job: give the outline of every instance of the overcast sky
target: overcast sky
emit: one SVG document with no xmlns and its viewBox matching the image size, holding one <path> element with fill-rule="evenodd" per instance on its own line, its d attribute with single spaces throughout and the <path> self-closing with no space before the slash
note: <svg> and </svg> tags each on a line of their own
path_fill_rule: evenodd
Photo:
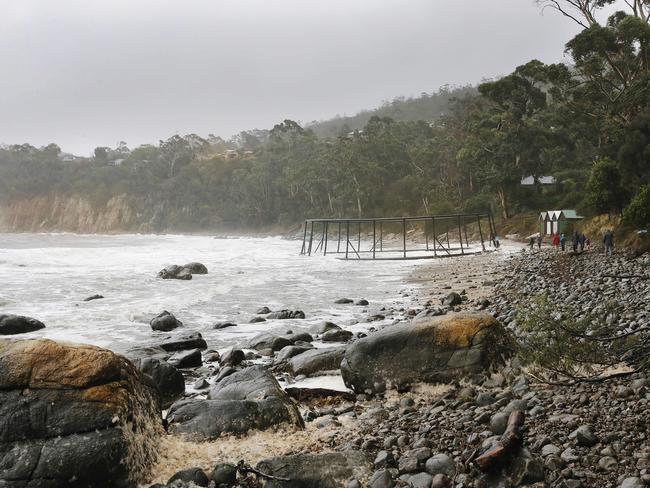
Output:
<svg viewBox="0 0 650 488">
<path fill-rule="evenodd" d="M 0 143 L 31 143 L 38 146 L 56 141 L 64 150 L 87 156 L 98 145 L 114 146 L 122 139 L 132 148 L 142 143 L 155 143 L 176 133 L 216 134 L 226 137 L 245 129 L 270 127 L 287 117 L 304 123 L 374 107 L 388 99 L 434 91 L 442 85 L 475 83 L 483 79 L 508 73 L 534 57 L 548 63 L 563 60 L 564 43 L 577 32 L 574 24 L 548 10 L 542 15 L 532 0 L 44 0 L 1 0 L 0 11 Z"/>
</svg>

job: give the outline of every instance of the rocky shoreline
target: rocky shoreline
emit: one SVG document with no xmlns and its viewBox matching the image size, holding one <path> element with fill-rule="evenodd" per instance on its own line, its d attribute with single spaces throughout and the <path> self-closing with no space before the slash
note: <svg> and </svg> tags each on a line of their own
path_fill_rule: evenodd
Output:
<svg viewBox="0 0 650 488">
<path fill-rule="evenodd" d="M 597 310 L 603 296 L 618 298 L 624 311 L 613 319 L 621 331 L 647 326 L 650 315 L 650 259 L 616 255 L 608 261 L 598 253 L 570 256 L 547 249 L 532 253 L 494 253 L 443 260 L 414 269 L 410 309 L 375 310 L 367 303 L 341 305 L 367 307 L 369 323 L 377 315 L 395 320 L 378 331 L 351 334 L 343 324 L 325 323 L 310 331 L 288 330 L 283 334 L 261 334 L 239 348 L 213 351 L 198 333 L 171 331 L 169 340 L 130 351 L 127 355 L 140 372 L 143 382 L 158 391 L 159 408 L 167 409 L 159 424 L 167 433 L 150 435 L 158 447 L 147 450 L 148 475 L 143 475 L 143 462 L 117 486 L 269 486 L 470 487 L 511 486 L 588 487 L 593 486 L 634 488 L 650 484 L 650 446 L 644 410 L 648 407 L 650 382 L 645 373 L 577 386 L 553 386 L 535 381 L 512 355 L 513 344 L 505 330 L 517 330 L 516 311 L 541 292 L 557 300 L 569 300 L 586 310 Z M 10 474 L 27 461 L 12 450 L 5 432 L 0 453 L 0 478 L 9 486 L 65 486 L 36 477 L 33 465 L 22 465 L 23 475 Z M 275 320 L 304 318 L 303 311 L 262 309 L 259 318 Z M 343 369 L 343 379 L 352 392 L 318 383 L 321 374 L 337 378 Z M 497 463 L 486 470 L 481 459 L 504 447 Z M 0 371 L 5 376 L 9 357 L 5 345 L 0 351 Z M 165 330 L 173 330 L 177 319 L 161 314 Z M 29 444 L 34 434 L 26 428 L 20 441 Z M 123 407 L 125 418 L 143 408 Z M 298 386 L 312 378 L 317 388 Z M 17 341 L 32 347 L 42 341 Z M 511 424 L 518 415 L 524 427 Z M 78 368 L 71 375 L 88 373 Z M 2 399 L 5 407 L 15 400 Z M 125 465 L 118 457 L 113 462 Z"/>
</svg>

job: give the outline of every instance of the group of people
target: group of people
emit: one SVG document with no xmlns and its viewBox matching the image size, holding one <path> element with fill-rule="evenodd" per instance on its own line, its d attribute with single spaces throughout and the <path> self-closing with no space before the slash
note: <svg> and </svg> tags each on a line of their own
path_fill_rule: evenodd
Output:
<svg viewBox="0 0 650 488">
<path fill-rule="evenodd" d="M 575 230 L 571 237 L 572 248 L 574 252 L 581 251 L 589 251 L 591 248 L 591 241 L 586 235 Z M 606 255 L 610 256 L 612 254 L 614 245 L 614 238 L 612 230 L 608 230 L 604 235 L 603 239 L 603 243 Z M 562 252 L 566 250 L 567 240 L 568 240 L 566 234 L 555 233 L 552 238 L 552 245 L 556 248 L 561 248 Z M 536 243 L 538 248 L 541 248 L 543 237 L 541 233 L 540 233 L 535 236 L 531 236 L 529 242 L 530 249 L 532 250 Z"/>
</svg>

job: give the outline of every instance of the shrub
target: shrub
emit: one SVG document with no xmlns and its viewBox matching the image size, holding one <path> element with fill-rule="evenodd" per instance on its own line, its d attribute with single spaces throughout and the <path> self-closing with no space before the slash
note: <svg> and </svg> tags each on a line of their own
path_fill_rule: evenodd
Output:
<svg viewBox="0 0 650 488">
<path fill-rule="evenodd" d="M 619 168 L 616 162 L 606 157 L 595 162 L 591 169 L 590 175 L 587 182 L 585 200 L 588 206 L 592 207 L 597 213 L 607 213 L 613 210 L 617 211 L 621 209 L 621 204 L 624 200 L 624 191 L 621 185 L 621 176 Z"/>
<path fill-rule="evenodd" d="M 650 184 L 643 185 L 638 192 L 629 203 L 624 210 L 623 215 L 623 222 L 630 225 L 643 226 L 650 223 Z"/>
</svg>

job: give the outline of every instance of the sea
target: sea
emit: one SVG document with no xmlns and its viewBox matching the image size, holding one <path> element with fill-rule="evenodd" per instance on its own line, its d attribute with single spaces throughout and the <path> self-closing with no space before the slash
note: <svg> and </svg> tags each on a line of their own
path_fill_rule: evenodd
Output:
<svg viewBox="0 0 650 488">
<path fill-rule="evenodd" d="M 37 318 L 47 327 L 37 332 L 12 337 L 43 337 L 71 342 L 93 344 L 122 353 L 135 346 L 154 343 L 170 334 L 151 330 L 149 321 L 166 309 L 184 323 L 181 332 L 199 331 L 213 349 L 220 350 L 232 346 L 244 346 L 251 337 L 262 332 L 306 331 L 326 319 L 357 333 L 395 320 L 395 314 L 386 314 L 385 310 L 397 310 L 408 305 L 415 284 L 409 284 L 408 276 L 419 261 L 388 261 L 342 260 L 336 255 L 300 256 L 302 241 L 275 237 L 224 237 L 188 235 L 82 235 L 62 233 L 21 234 L 0 234 L 0 314 L 18 314 Z M 164 280 L 156 275 L 166 265 L 202 262 L 209 270 L 208 275 L 194 275 L 192 281 Z M 249 323 L 263 305 L 274 310 L 303 310 L 307 318 Z M 369 306 L 334 304 L 341 297 L 368 300 Z M 213 324 L 230 320 L 238 325 L 224 329 L 214 329 Z M 387 315 L 384 320 L 369 322 L 367 317 L 378 314 Z M 89 301 L 83 300 L 96 293 L 105 298 Z"/>
</svg>

